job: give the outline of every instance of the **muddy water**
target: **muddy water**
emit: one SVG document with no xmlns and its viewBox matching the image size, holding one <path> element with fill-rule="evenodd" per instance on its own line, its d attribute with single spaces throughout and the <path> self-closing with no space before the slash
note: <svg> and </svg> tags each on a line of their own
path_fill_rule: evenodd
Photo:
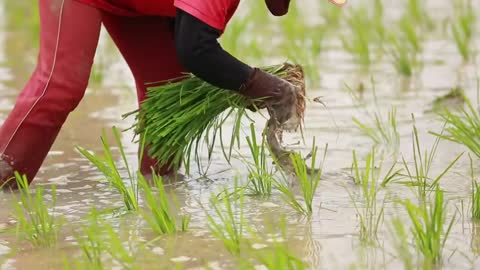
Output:
<svg viewBox="0 0 480 270">
<path fill-rule="evenodd" d="M 315 103 L 309 104 L 306 116 L 305 145 L 292 147 L 307 154 L 314 136 L 322 151 L 328 143 L 328 151 L 323 179 L 315 198 L 315 211 L 310 221 L 303 219 L 283 203 L 278 194 L 267 200 L 246 199 L 246 219 L 255 229 L 262 231 L 264 224 L 278 221 L 278 216 L 287 215 L 289 247 L 315 269 L 402 269 L 401 261 L 397 259 L 387 228 L 393 216 L 405 216 L 404 212 L 390 201 L 386 203 L 385 225 L 380 233 L 380 247 L 363 249 L 358 236 L 358 218 L 347 190 L 360 197 L 360 190 L 354 186 L 349 173 L 354 148 L 360 157 L 369 152 L 373 142 L 361 133 L 351 120 L 354 116 L 367 122 L 376 110 L 384 117 L 392 106 L 396 107 L 400 142 L 398 151 L 387 146 L 382 157 L 387 165 L 404 156 L 406 161 L 412 161 L 411 114 L 414 114 L 423 148 L 430 148 L 435 140 L 428 132 L 441 130 L 442 124 L 431 110 L 434 99 L 448 93 L 449 89 L 458 85 L 462 86 L 470 97 L 477 97 L 476 77 L 480 75 L 474 64 L 463 65 L 452 40 L 440 32 L 427 37 L 423 59 L 426 66 L 410 82 L 399 78 L 386 58 L 375 62 L 369 75 L 362 75 L 350 56 L 341 47 L 337 36 L 331 35 L 325 43 L 325 49 L 318 58 L 320 79 L 309 93 L 311 97 L 322 96 L 327 108 Z M 101 175 L 73 149 L 76 145 L 99 151 L 101 130 L 113 126 L 128 127 L 133 119 L 122 120 L 121 114 L 135 109 L 136 101 L 132 80 L 127 68 L 107 36 L 103 33 L 94 71 L 94 76 L 84 99 L 76 111 L 71 114 L 35 182 L 34 186 L 42 185 L 49 189 L 52 183 L 57 185 L 59 194 L 57 211 L 66 217 L 67 224 L 61 235 L 59 249 L 33 249 L 8 234 L 0 234 L 0 259 L 3 269 L 63 269 L 64 257 L 79 254 L 73 246 L 70 232 L 93 206 L 104 209 L 121 204 L 120 196 L 101 181 Z M 231 168 L 226 164 L 218 148 L 205 178 L 200 171 L 173 185 L 185 212 L 192 215 L 191 232 L 175 237 L 166 237 L 149 250 L 140 252 L 136 255 L 143 269 L 170 269 L 179 261 L 188 269 L 197 269 L 208 264 L 214 269 L 236 269 L 239 263 L 225 251 L 220 241 L 214 240 L 208 231 L 204 210 L 198 202 L 206 202 L 212 193 L 226 185 L 231 186 L 236 175 L 245 178 L 245 168 L 241 160 L 234 160 Z M 36 48 L 36 21 L 17 20 L 31 15 L 33 8 L 23 7 L 11 11 L 13 0 L 5 0 L 0 3 L 0 123 L 6 117 L 35 66 Z M 449 218 L 457 212 L 457 219 L 446 247 L 444 269 L 475 269 L 478 248 L 477 227 L 470 222 L 468 210 L 470 184 L 468 159 L 466 154 L 440 183 L 449 198 Z M 125 238 L 136 243 L 156 238 L 137 217 L 127 216 L 112 221 Z M 438 174 L 459 154 L 467 150 L 463 147 L 442 141 L 432 168 L 432 175 Z M 430 14 L 438 21 L 450 14 L 449 1 L 429 1 Z M 393 184 L 379 198 L 414 198 L 414 190 Z M 12 199 L 10 194 L 0 194 L 0 225 L 8 221 Z M 131 142 L 132 133 L 125 133 L 123 139 L 130 163 L 136 167 L 136 145 Z M 362 102 L 356 101 L 346 89 L 345 84 L 355 89 L 361 81 L 366 85 Z M 386 10 L 391 17 L 398 16 L 400 7 L 392 3 Z M 301 140 L 300 134 L 289 134 L 285 140 L 294 143 Z M 258 132 L 263 127 L 264 119 L 254 115 Z M 377 101 L 373 97 L 370 75 L 374 75 Z M 238 155 L 249 155 L 244 143 Z"/>
</svg>

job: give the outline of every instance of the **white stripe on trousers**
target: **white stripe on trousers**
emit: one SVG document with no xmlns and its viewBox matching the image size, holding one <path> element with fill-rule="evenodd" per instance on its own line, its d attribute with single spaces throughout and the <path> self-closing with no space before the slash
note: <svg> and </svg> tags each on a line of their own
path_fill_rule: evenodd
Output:
<svg viewBox="0 0 480 270">
<path fill-rule="evenodd" d="M 61 27 L 64 7 L 65 0 L 62 0 L 59 12 L 59 17 L 57 37 L 54 53 L 53 61 L 51 70 L 49 76 L 42 93 L 33 104 L 31 107 L 17 126 L 16 128 L 9 139 L 1 153 L 0 157 L 4 154 L 16 134 L 21 126 L 25 121 L 35 107 L 38 103 L 45 95 L 47 93 L 48 87 L 53 76 L 56 63 L 60 40 Z"/>
</svg>

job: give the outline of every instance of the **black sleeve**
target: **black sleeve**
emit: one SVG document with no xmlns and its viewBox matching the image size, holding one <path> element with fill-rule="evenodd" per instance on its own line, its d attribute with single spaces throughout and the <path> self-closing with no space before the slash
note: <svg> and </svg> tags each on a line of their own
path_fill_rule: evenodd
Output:
<svg viewBox="0 0 480 270">
<path fill-rule="evenodd" d="M 177 56 L 181 65 L 196 76 L 207 82 L 218 87 L 231 90 L 238 90 L 248 79 L 253 69 L 249 66 L 232 56 L 221 47 L 217 40 L 220 35 L 220 31 L 208 25 L 191 15 L 177 8 L 177 13 L 175 25 L 175 41 Z"/>
</svg>

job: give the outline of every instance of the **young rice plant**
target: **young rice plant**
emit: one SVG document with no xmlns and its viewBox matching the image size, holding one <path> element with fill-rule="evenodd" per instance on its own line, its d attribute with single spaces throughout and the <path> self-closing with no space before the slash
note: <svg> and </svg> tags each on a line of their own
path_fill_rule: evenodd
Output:
<svg viewBox="0 0 480 270">
<path fill-rule="evenodd" d="M 386 121 L 381 117 L 379 113 L 375 113 L 373 121 L 373 126 L 369 126 L 369 125 L 354 117 L 353 120 L 354 122 L 362 132 L 373 140 L 377 144 L 384 144 L 396 150 L 399 146 L 400 142 L 400 136 L 397 127 L 396 112 L 396 108 L 392 108 L 388 113 L 388 120 Z"/>
<path fill-rule="evenodd" d="M 411 21 L 420 28 L 420 29 L 429 31 L 433 30 L 435 25 L 433 20 L 428 13 L 426 5 L 426 2 L 421 0 L 406 0 L 406 13 Z"/>
<path fill-rule="evenodd" d="M 137 259 L 135 257 L 136 249 L 129 241 L 125 243 L 111 225 L 107 224 L 106 221 L 102 220 L 96 209 L 92 209 L 89 219 L 88 225 L 83 225 L 79 231 L 77 232 L 75 237 L 82 252 L 81 258 L 76 258 L 68 264 L 73 266 L 77 269 L 91 269 L 95 270 L 110 269 L 112 268 L 109 262 L 111 258 L 111 264 L 118 264 L 123 269 L 141 269 L 136 266 Z"/>
<path fill-rule="evenodd" d="M 393 65 L 399 74 L 408 78 L 412 76 L 416 67 L 418 66 L 417 56 L 421 51 L 420 39 L 418 35 L 416 27 L 408 17 L 403 17 L 399 22 L 398 29 L 389 33 L 390 48 L 387 51 L 391 57 Z"/>
<path fill-rule="evenodd" d="M 215 214 L 214 216 L 207 212 L 208 225 L 213 235 L 222 241 L 227 251 L 237 256 L 240 253 L 245 231 L 244 208 L 244 203 L 243 205 L 244 197 L 243 190 L 238 188 L 235 184 L 235 190 L 236 198 L 233 203 L 230 200 L 232 196 L 221 195 L 217 196 L 212 193 L 211 204 Z M 222 194 L 228 194 L 228 190 L 226 188 Z"/>
<path fill-rule="evenodd" d="M 383 222 L 384 214 L 384 209 L 385 199 L 379 206 L 377 196 L 379 191 L 378 180 L 379 182 L 378 175 L 375 171 L 376 169 L 375 164 L 375 152 L 374 148 L 366 157 L 364 172 L 359 167 L 355 151 L 353 151 L 353 166 L 355 183 L 359 184 L 361 188 L 362 196 L 360 204 L 350 191 L 349 194 L 359 218 L 360 236 L 361 243 L 372 244 L 377 240 L 377 235 L 379 228 Z"/>
<path fill-rule="evenodd" d="M 441 112 L 439 112 L 440 117 L 446 122 L 445 134 L 432 133 L 435 135 L 443 139 L 449 140 L 464 145 L 479 158 L 480 156 L 480 115 L 477 108 L 474 107 L 469 99 L 465 97 L 466 108 L 461 110 L 459 113 L 454 112 L 446 108 Z"/>
<path fill-rule="evenodd" d="M 169 201 L 169 197 L 164 187 L 162 177 L 153 174 L 153 182 L 157 192 L 155 192 L 145 178 L 139 173 L 139 184 L 144 194 L 145 203 L 149 211 L 149 213 L 142 212 L 142 215 L 156 233 L 160 235 L 165 234 L 172 234 L 179 231 L 185 232 L 188 228 L 191 216 L 187 215 L 180 216 L 180 225 L 178 225 L 177 217 L 175 213 L 179 211 L 179 207 L 173 207 Z M 172 191 L 171 197 L 176 205 L 178 205 L 174 194 Z"/>
<path fill-rule="evenodd" d="M 344 49 L 354 56 L 355 60 L 363 67 L 369 69 L 371 62 L 371 56 L 372 28 L 372 24 L 368 15 L 368 11 L 364 8 L 361 7 L 356 9 L 352 9 L 347 19 L 347 23 L 352 32 L 348 35 L 342 37 L 342 41 Z"/>
<path fill-rule="evenodd" d="M 419 206 L 413 204 L 408 200 L 404 201 L 403 204 L 406 209 L 412 225 L 410 231 L 413 236 L 416 249 L 421 252 L 424 258 L 424 264 L 427 265 L 438 264 L 442 262 L 442 255 L 445 244 L 455 221 L 455 217 L 454 215 L 447 224 L 447 205 L 444 199 L 444 192 L 440 189 L 439 185 L 436 185 L 432 201 L 423 203 Z"/>
<path fill-rule="evenodd" d="M 252 248 L 249 252 L 249 256 L 253 257 L 256 265 L 246 260 L 241 260 L 240 269 L 250 270 L 259 269 L 259 268 L 271 270 L 284 269 L 300 270 L 307 269 L 307 263 L 295 255 L 292 249 L 288 247 L 287 234 L 287 225 L 286 218 L 282 217 L 278 226 L 281 231 L 281 236 L 279 240 L 277 236 L 271 240 L 267 247 L 258 250 Z M 261 242 L 261 240 L 256 233 L 252 232 L 256 242 Z M 274 235 L 276 234 L 270 231 L 270 235 Z"/>
<path fill-rule="evenodd" d="M 313 212 L 313 200 L 320 181 L 323 169 L 323 161 L 321 167 L 318 169 L 315 168 L 318 148 L 315 144 L 315 140 L 314 140 L 311 154 L 310 155 L 311 161 L 310 168 L 308 168 L 305 161 L 299 153 L 291 153 L 290 158 L 292 162 L 296 179 L 300 188 L 303 203 L 297 199 L 297 197 L 293 190 L 289 186 L 286 174 L 282 171 L 285 181 L 282 182 L 276 181 L 276 187 L 282 194 L 282 199 L 298 212 L 310 217 Z M 324 153 L 323 160 L 324 162 L 325 160 L 328 148 L 327 146 Z M 279 164 L 276 165 L 281 168 Z"/>
<path fill-rule="evenodd" d="M 405 228 L 404 221 L 398 217 L 394 217 L 391 223 L 390 231 L 392 232 L 393 238 L 393 245 L 397 255 L 402 262 L 405 270 L 412 270 L 416 269 L 414 266 L 415 264 L 413 260 L 413 255 L 410 250 L 410 246 L 409 237 L 411 236 L 409 231 Z"/>
<path fill-rule="evenodd" d="M 135 173 L 130 170 L 124 149 L 120 137 L 119 133 L 115 127 L 113 127 L 113 132 L 117 144 L 125 167 L 128 174 L 129 183 L 127 184 L 124 180 L 117 166 L 105 133 L 103 132 L 101 139 L 103 147 L 104 156 L 93 154 L 81 147 L 77 146 L 77 150 L 102 172 L 109 184 L 114 188 L 122 195 L 125 207 L 129 211 L 139 211 L 139 200 L 138 185 L 136 181 Z"/>
<path fill-rule="evenodd" d="M 480 187 L 479 183 L 475 180 L 473 164 L 473 160 L 469 154 L 470 164 L 470 168 L 472 185 L 471 190 L 471 213 L 472 219 L 476 220 L 480 220 Z"/>
<path fill-rule="evenodd" d="M 417 187 L 417 194 L 420 199 L 425 199 L 427 196 L 439 182 L 448 171 L 453 167 L 463 154 L 458 155 L 437 177 L 430 177 L 430 172 L 434 159 L 435 159 L 439 143 L 440 137 L 436 138 L 431 149 L 427 149 L 422 152 L 417 129 L 414 123 L 412 135 L 413 165 L 413 169 L 412 170 L 403 156 L 402 158 L 405 170 L 407 173 L 407 177 L 411 180 L 411 185 Z"/>
<path fill-rule="evenodd" d="M 35 193 L 31 191 L 26 175 L 22 176 L 16 172 L 15 176 L 19 190 L 18 195 L 14 195 L 13 214 L 17 222 L 17 235 L 26 240 L 36 247 L 53 247 L 57 244 L 58 238 L 58 233 L 60 229 L 61 222 L 56 215 L 54 211 L 50 212 L 49 208 L 55 206 L 56 202 L 56 188 L 54 184 L 52 187 L 52 201 L 50 206 L 46 204 L 44 197 L 45 195 L 44 188 L 39 186 L 35 188 Z"/>
<path fill-rule="evenodd" d="M 253 162 L 247 162 L 248 166 L 248 183 L 246 188 L 249 192 L 249 194 L 261 196 L 270 196 L 272 192 L 272 187 L 275 180 L 274 178 L 272 169 L 267 168 L 269 163 L 266 149 L 267 149 L 265 142 L 265 136 L 262 136 L 262 139 L 260 145 L 257 142 L 256 134 L 254 125 L 252 123 L 250 126 L 251 135 L 246 138 L 250 151 Z"/>
<path fill-rule="evenodd" d="M 73 261 L 73 263 L 76 267 L 76 269 L 84 269 L 86 268 L 94 270 L 100 270 L 104 269 L 103 255 L 106 249 L 105 245 L 105 241 L 99 221 L 95 209 L 93 209 L 91 215 L 91 219 L 88 225 L 82 225 L 79 231 L 75 235 L 76 240 L 81 250 L 82 254 L 81 259 Z"/>
<path fill-rule="evenodd" d="M 458 50 L 462 57 L 465 62 L 468 62 L 472 57 L 473 49 L 472 51 L 473 36 L 475 29 L 476 20 L 476 16 L 474 10 L 471 0 L 454 0 L 454 7 L 455 15 L 451 26 L 451 30 Z"/>
</svg>

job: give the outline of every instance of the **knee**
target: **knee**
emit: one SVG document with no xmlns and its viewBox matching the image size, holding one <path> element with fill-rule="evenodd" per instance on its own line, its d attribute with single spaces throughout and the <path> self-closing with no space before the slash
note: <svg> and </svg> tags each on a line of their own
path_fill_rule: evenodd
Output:
<svg viewBox="0 0 480 270">
<path fill-rule="evenodd" d="M 44 70 L 45 73 L 51 73 L 51 81 L 75 88 L 81 89 L 85 89 L 87 87 L 91 72 L 93 64 L 93 58 L 89 57 L 89 52 L 82 53 L 82 51 L 78 52 L 72 53 L 66 52 L 58 55 L 56 63 L 54 63 L 49 67 Z"/>
</svg>

